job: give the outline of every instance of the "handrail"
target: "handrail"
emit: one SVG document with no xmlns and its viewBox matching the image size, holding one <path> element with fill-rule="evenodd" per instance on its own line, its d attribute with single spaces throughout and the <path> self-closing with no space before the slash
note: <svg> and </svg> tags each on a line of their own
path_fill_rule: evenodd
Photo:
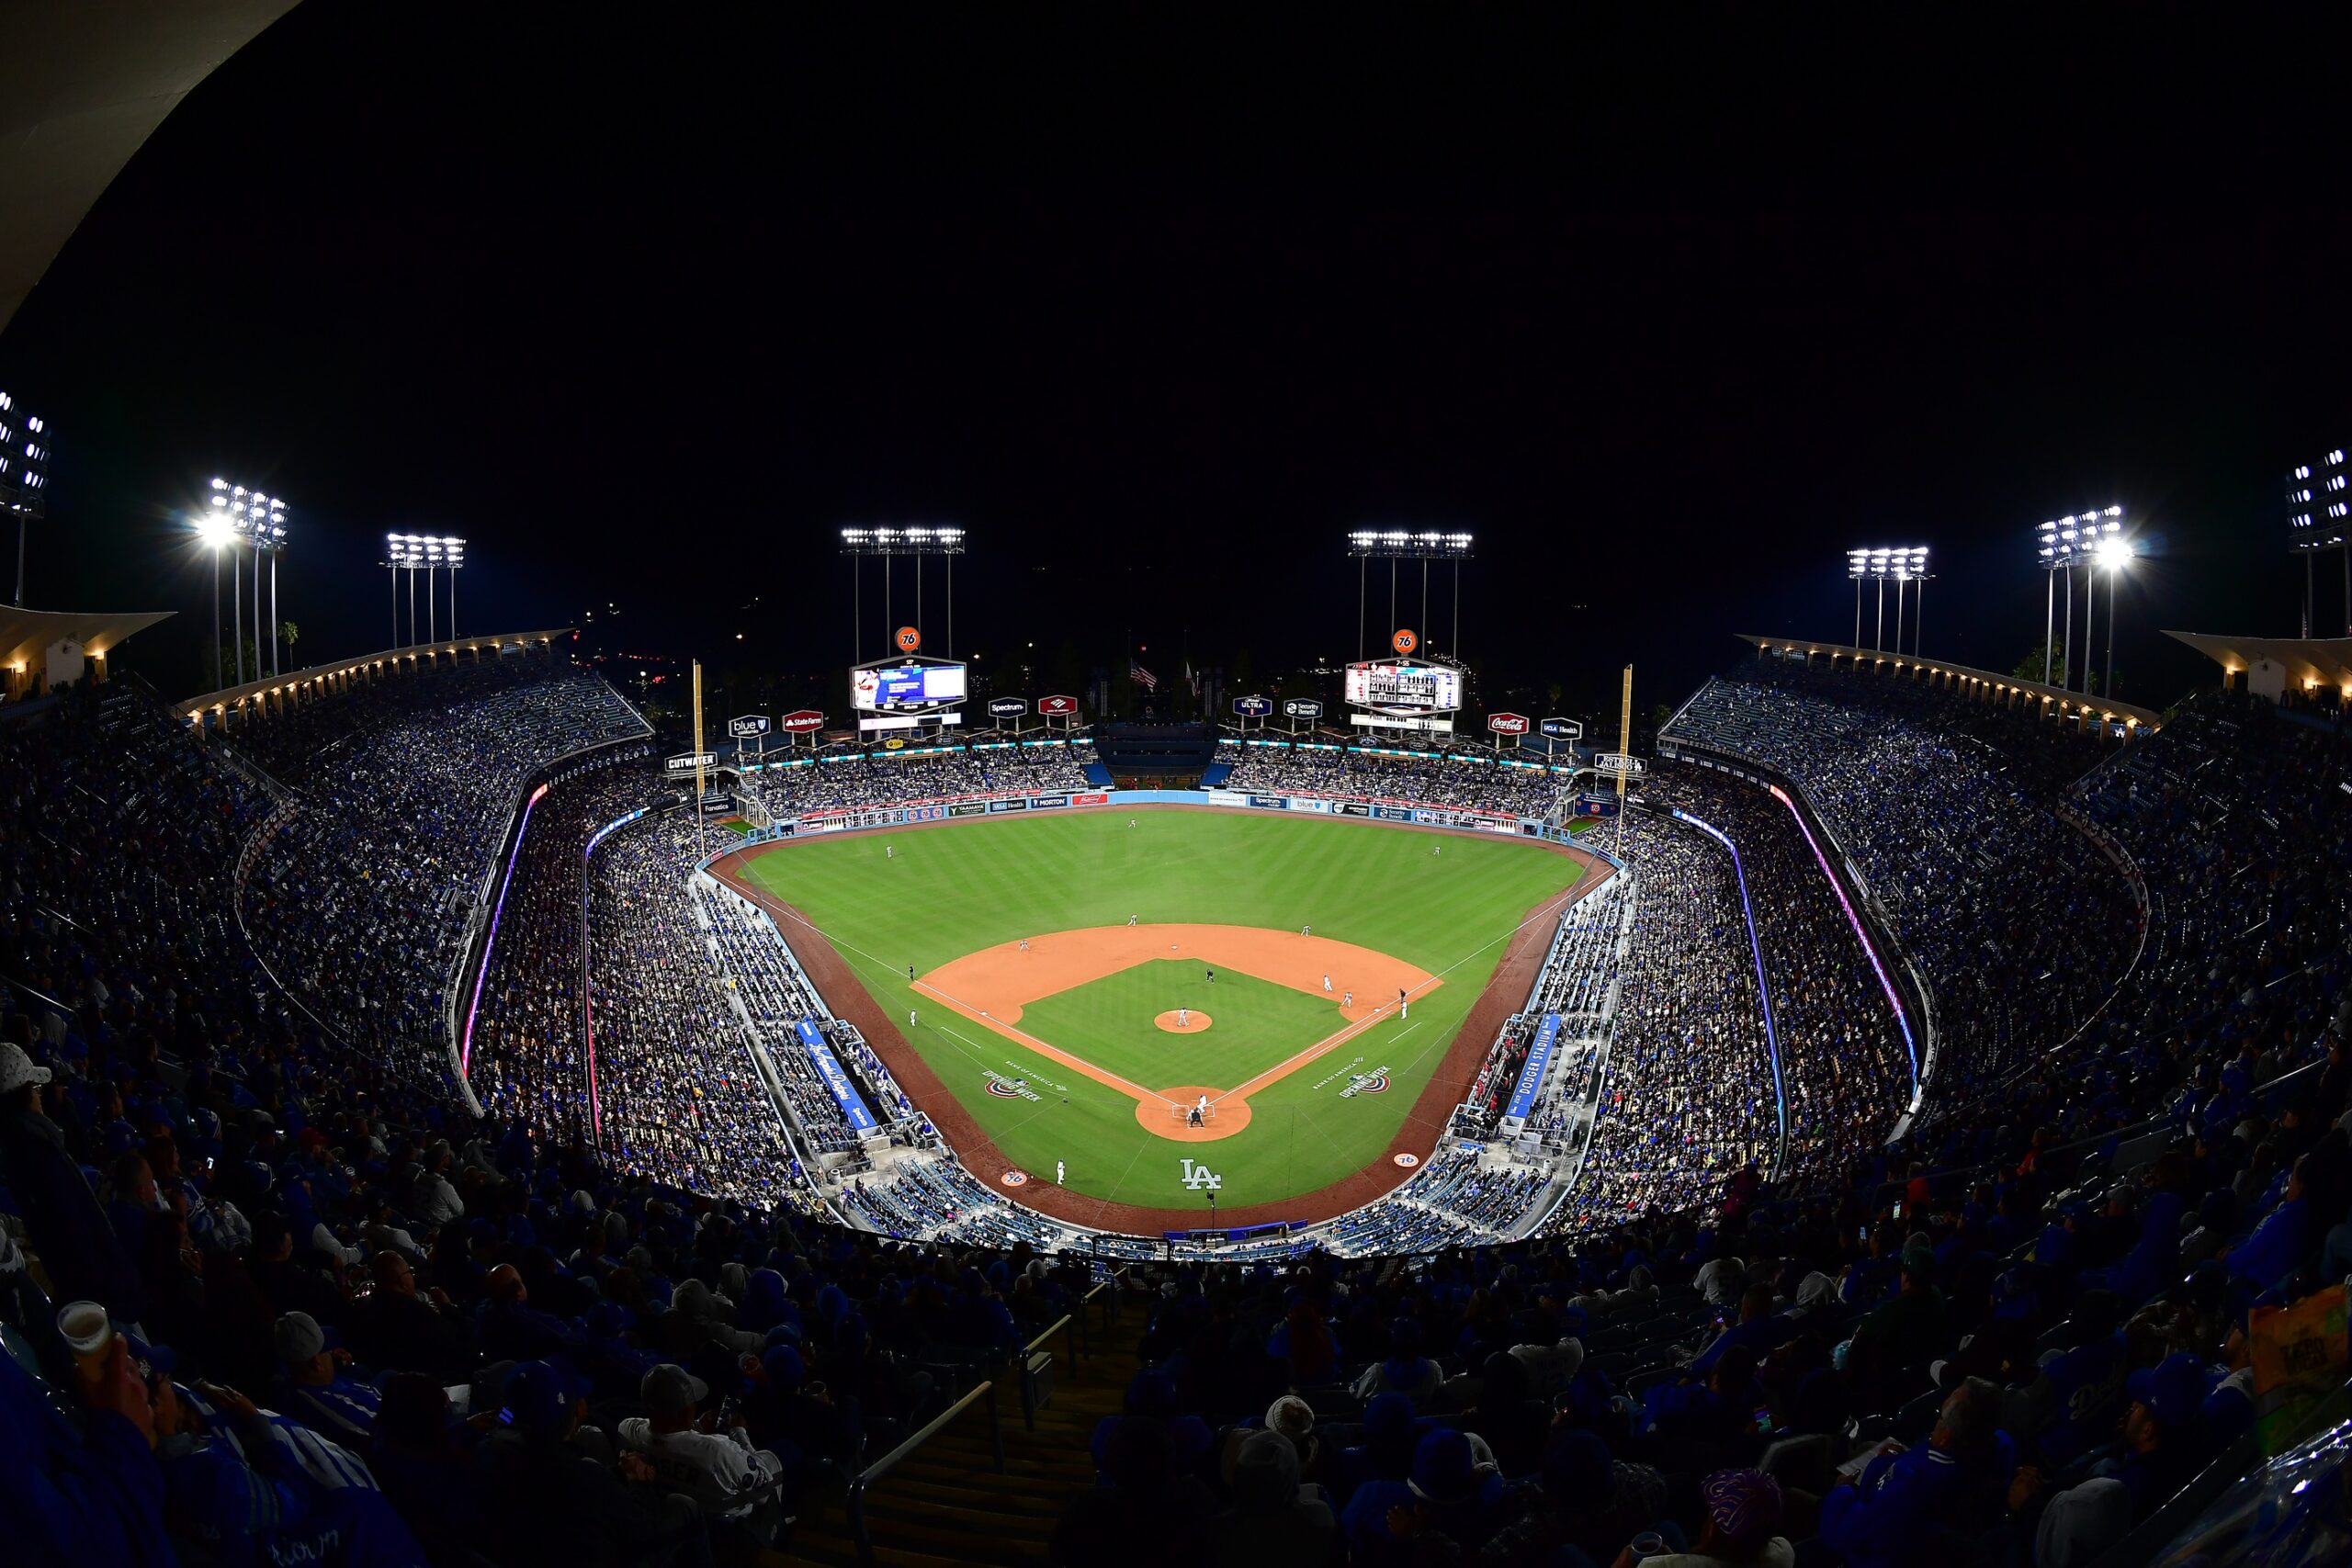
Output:
<svg viewBox="0 0 2352 1568">
<path fill-rule="evenodd" d="M 1065 1314 L 1022 1348 L 1018 1355 L 1018 1367 L 1024 1427 L 1034 1431 L 1036 1407 L 1036 1388 L 1031 1367 L 1032 1357 L 1058 1333 L 1068 1337 L 1072 1382 L 1077 1382 L 1079 1375 L 1077 1336 L 1072 1314 Z"/>
<path fill-rule="evenodd" d="M 874 1561 L 870 1536 L 865 1527 L 863 1506 L 865 1494 L 901 1461 L 984 1396 L 987 1400 L 997 1472 L 1004 1472 L 1005 1463 L 991 1381 L 983 1381 L 884 1457 L 871 1463 L 854 1479 L 848 1491 L 845 1511 L 861 1568 L 870 1568 Z"/>
</svg>

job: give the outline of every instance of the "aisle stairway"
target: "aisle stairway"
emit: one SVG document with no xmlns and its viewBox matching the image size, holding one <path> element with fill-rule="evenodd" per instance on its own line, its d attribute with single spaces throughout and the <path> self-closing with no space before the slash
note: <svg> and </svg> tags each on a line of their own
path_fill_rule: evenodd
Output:
<svg viewBox="0 0 2352 1568">
<path fill-rule="evenodd" d="M 1138 1368 L 1133 1344 L 1140 1327 L 1133 1317 L 1105 1329 L 1098 1305 L 1082 1363 L 1072 1367 L 1068 1335 L 1055 1337 L 1052 1403 L 1036 1413 L 1034 1432 L 1023 1427 L 1017 1371 L 1009 1366 L 994 1385 L 1005 1472 L 995 1469 L 986 1403 L 977 1404 L 901 1461 L 869 1491 L 863 1507 L 876 1563 L 883 1568 L 956 1568 L 976 1563 L 1017 1568 L 1045 1564 L 1054 1527 L 1072 1495 L 1094 1483 L 1089 1440 L 1096 1422 L 1119 1411 L 1126 1384 Z M 835 1499 L 800 1518 L 789 1551 L 767 1562 L 856 1568 L 858 1554 L 842 1503 Z"/>
</svg>

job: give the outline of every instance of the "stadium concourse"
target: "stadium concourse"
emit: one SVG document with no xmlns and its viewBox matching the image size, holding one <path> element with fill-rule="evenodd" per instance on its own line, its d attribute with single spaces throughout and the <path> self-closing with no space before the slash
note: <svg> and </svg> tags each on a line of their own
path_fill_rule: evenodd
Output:
<svg viewBox="0 0 2352 1568">
<path fill-rule="evenodd" d="M 1200 1247 L 1078 1233 L 975 1182 L 772 919 L 707 872 L 707 827 L 661 777 L 645 722 L 599 679 L 521 657 L 398 678 L 204 737 L 130 682 L 84 683 L 0 715 L 0 849 L 7 886 L 0 1086 L 0 1503 L 28 1562 L 696 1562 L 776 1553 L 827 1562 L 1615 1563 L 1631 1552 L 1766 1564 L 2144 1562 L 2255 1459 L 2254 1358 L 2288 1308 L 2352 1269 L 2352 1071 L 2342 1046 L 2352 757 L 2336 729 L 2229 693 L 2198 695 L 2156 732 L 2119 750 L 1904 681 L 1770 660 L 1710 682 L 1675 716 L 1615 845 L 1622 871 L 1564 911 L 1519 1011 L 1476 1060 L 1447 1135 L 1408 1182 L 1371 1207 L 1302 1230 Z M 1562 780 L 1476 749 L 1239 745 L 1214 763 L 1226 790 L 1556 819 Z M 841 749 L 749 777 L 738 804 L 767 819 L 1089 784 L 1083 739 L 903 758 Z"/>
</svg>

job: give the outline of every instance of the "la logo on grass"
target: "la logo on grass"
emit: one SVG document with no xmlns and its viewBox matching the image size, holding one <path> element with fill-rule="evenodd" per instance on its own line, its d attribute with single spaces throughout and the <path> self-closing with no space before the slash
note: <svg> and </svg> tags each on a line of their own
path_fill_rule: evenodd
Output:
<svg viewBox="0 0 2352 1568">
<path fill-rule="evenodd" d="M 1222 1179 L 1204 1164 L 1197 1165 L 1190 1156 L 1182 1159 L 1183 1173 L 1181 1185 L 1193 1190 L 1221 1190 Z"/>
</svg>

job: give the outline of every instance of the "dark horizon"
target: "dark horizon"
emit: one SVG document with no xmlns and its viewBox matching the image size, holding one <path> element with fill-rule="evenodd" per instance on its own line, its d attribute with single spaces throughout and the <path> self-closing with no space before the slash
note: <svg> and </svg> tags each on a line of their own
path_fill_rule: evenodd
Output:
<svg viewBox="0 0 2352 1568">
<path fill-rule="evenodd" d="M 1850 635 L 1849 546 L 1930 545 L 1927 654 L 2004 671 L 2041 642 L 2043 589 L 2029 535 L 2044 517 L 2120 502 L 2149 550 L 2121 595 L 2120 696 L 2160 707 L 2213 671 L 2159 629 L 2292 634 L 2301 574 L 2285 552 L 2284 470 L 2352 437 L 2339 290 L 2352 231 L 2316 175 L 2335 147 L 2319 94 L 2276 92 L 2268 67 L 2312 41 L 2286 24 L 2227 39 L 2045 20 L 2030 35 L 1786 34 L 1751 20 L 1677 37 L 1499 19 L 1284 35 L 1261 17 L 1044 25 L 966 14 L 865 37 L 844 20 L 531 21 L 308 0 L 196 90 L 115 182 L 0 340 L 0 383 L 56 425 L 51 516 L 30 538 L 33 604 L 179 611 L 125 654 L 172 694 L 197 690 L 211 590 L 176 518 L 215 472 L 288 497 L 294 533 L 279 590 L 306 663 L 385 644 L 387 529 L 466 535 L 462 623 L 475 631 L 608 623 L 606 648 L 830 681 L 852 655 L 842 524 L 958 522 L 973 538 L 956 572 L 958 653 L 1075 641 L 1088 664 L 1110 663 L 1129 634 L 1160 677 L 1248 649 L 1259 671 L 1355 652 L 1357 581 L 1343 536 L 1359 525 L 1469 528 L 1480 542 L 1463 575 L 1464 651 L 1499 686 L 1562 684 L 1569 712 L 1612 712 L 1619 666 L 1634 662 L 1642 713 L 1738 656 L 1732 632 Z M 2320 630 L 2341 610 L 2333 561 L 2321 568 Z"/>
</svg>

